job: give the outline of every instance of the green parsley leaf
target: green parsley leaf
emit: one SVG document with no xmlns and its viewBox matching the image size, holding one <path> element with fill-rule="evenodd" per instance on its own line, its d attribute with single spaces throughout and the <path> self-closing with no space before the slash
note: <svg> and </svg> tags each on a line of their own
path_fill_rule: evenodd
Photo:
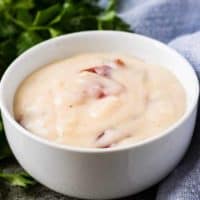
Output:
<svg viewBox="0 0 200 200">
<path fill-rule="evenodd" d="M 44 10 L 40 11 L 37 12 L 35 19 L 33 23 L 33 25 L 37 25 L 36 26 L 40 25 L 49 24 L 50 21 L 56 16 L 57 16 L 57 15 L 61 9 L 61 6 L 59 4 L 55 4 L 57 5 L 54 5 Z"/>
<path fill-rule="evenodd" d="M 19 37 L 17 41 L 17 55 L 20 55 L 22 52 L 36 44 L 42 41 L 42 38 L 37 33 L 33 31 L 28 31 L 30 32 L 23 32 Z"/>
<path fill-rule="evenodd" d="M 18 186 L 26 188 L 30 186 L 35 185 L 36 183 L 30 176 L 30 175 L 25 172 L 21 172 L 11 173 L 0 172 L 0 179 L 8 183 L 13 186 Z"/>
</svg>

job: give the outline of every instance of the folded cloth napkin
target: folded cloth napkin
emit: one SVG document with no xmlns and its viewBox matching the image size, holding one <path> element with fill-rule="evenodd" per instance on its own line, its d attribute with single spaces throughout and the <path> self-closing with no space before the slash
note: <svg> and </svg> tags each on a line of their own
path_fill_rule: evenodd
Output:
<svg viewBox="0 0 200 200">
<path fill-rule="evenodd" d="M 131 27 L 135 32 L 152 37 L 169 44 L 170 46 L 174 48 L 189 60 L 200 78 L 200 0 L 119 0 L 120 5 L 119 10 L 119 14 L 125 21 L 129 23 Z M 176 169 L 160 184 L 157 195 L 157 200 L 200 200 L 200 127 L 199 123 L 200 117 L 200 113 L 199 114 L 197 124 L 190 148 L 182 161 Z"/>
</svg>

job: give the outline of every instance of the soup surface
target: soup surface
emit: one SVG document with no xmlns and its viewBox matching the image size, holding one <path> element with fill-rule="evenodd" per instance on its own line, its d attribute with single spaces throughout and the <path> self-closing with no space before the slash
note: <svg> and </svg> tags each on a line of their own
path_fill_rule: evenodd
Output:
<svg viewBox="0 0 200 200">
<path fill-rule="evenodd" d="M 159 134 L 178 120 L 184 113 L 186 109 L 186 97 L 184 89 L 175 76 L 169 71 L 163 67 L 148 64 L 138 59 L 124 55 L 108 53 L 90 53 L 74 56 L 45 66 L 34 72 L 25 79 L 21 84 L 16 93 L 14 103 L 14 112 L 16 120 L 25 128 L 32 133 L 57 143 L 80 147 L 101 148 L 129 145 L 143 140 Z"/>
</svg>

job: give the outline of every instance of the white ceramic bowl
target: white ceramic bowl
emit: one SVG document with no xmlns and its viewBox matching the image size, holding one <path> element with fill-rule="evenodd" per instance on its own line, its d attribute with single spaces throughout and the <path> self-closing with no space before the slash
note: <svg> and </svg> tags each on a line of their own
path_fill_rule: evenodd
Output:
<svg viewBox="0 0 200 200">
<path fill-rule="evenodd" d="M 195 121 L 199 88 L 197 78 L 190 64 L 181 56 L 173 50 L 161 43 L 149 38 L 131 33 L 107 31 L 90 31 L 71 34 L 52 39 L 35 46 L 17 58 L 11 65 L 5 73 L 1 81 L 0 88 L 0 104 L 7 138 L 11 148 L 15 156 L 23 168 L 29 172 L 36 180 L 55 191 L 72 196 L 83 198 L 96 199 L 103 199 L 123 197 L 140 191 L 158 182 L 170 172 L 177 164 L 184 154 L 189 144 L 191 139 Z M 158 136 L 152 137 L 136 144 L 122 148 L 110 149 L 85 149 L 58 145 L 43 139 L 32 134 L 19 125 L 14 119 L 13 114 L 13 98 L 17 88 L 24 78 L 33 71 L 42 66 L 51 62 L 65 58 L 74 54 L 87 52 L 120 52 L 135 56 L 142 59 L 147 62 L 159 64 L 167 68 L 176 75 L 185 89 L 187 96 L 187 107 L 184 116 L 176 123 Z"/>
</svg>

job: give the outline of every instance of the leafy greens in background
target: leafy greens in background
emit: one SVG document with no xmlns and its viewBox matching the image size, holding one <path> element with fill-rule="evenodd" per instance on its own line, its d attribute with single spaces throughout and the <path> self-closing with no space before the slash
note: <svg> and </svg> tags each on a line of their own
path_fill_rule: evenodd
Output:
<svg viewBox="0 0 200 200">
<path fill-rule="evenodd" d="M 30 177 L 26 172 L 22 172 L 10 173 L 0 172 L 0 179 L 8 183 L 13 186 L 18 186 L 26 188 L 29 186 L 34 185 L 37 183 L 33 180 L 34 179 Z"/>
<path fill-rule="evenodd" d="M 68 33 L 87 30 L 116 30 L 129 31 L 129 26 L 118 17 L 116 13 L 117 0 L 108 0 L 107 8 L 101 8 L 98 4 L 98 0 L 23 0 L 0 0 L 0 77 L 13 59 L 20 55 L 23 51 L 44 40 Z M 12 185 L 25 187 L 33 184 L 34 182 L 26 173 L 15 173 L 13 174 L 0 172 L 0 179 L 9 183 Z M 5 139 L 2 122 L 0 120 L 0 163 L 4 159 L 12 155 Z"/>
<path fill-rule="evenodd" d="M 1 75 L 10 62 L 24 51 L 34 45 L 44 40 L 58 36 L 65 33 L 87 30 L 102 30 L 107 29 L 128 31 L 129 29 L 128 25 L 121 20 L 117 15 L 115 10 L 117 5 L 117 0 L 109 0 L 107 7 L 103 9 L 98 6 L 98 1 L 94 0 L 44 0 L 0 0 L 0 73 Z"/>
</svg>

